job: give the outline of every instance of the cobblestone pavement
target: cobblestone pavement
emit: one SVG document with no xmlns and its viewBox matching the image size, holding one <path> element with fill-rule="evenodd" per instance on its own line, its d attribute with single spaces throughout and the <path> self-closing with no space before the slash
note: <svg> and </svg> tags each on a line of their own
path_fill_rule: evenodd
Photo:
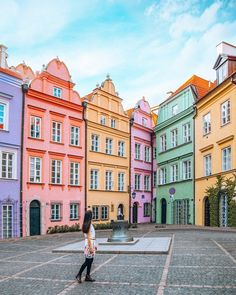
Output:
<svg viewBox="0 0 236 295">
<path fill-rule="evenodd" d="M 212 294 L 236 294 L 236 232 L 228 232 L 212 230 L 203 230 L 192 228 L 157 228 L 153 225 L 145 225 L 132 230 L 132 235 L 136 237 L 159 237 L 163 236 L 172 237 L 172 245 L 168 255 L 161 255 L 97 254 L 95 258 L 92 270 L 92 275 L 97 282 L 78 284 L 74 279 L 77 272 L 84 259 L 82 254 L 75 254 L 51 253 L 52 249 L 69 243 L 73 243 L 83 239 L 82 233 L 70 233 L 11 240 L 7 241 L 0 241 L 0 295 L 7 295 L 34 295 L 38 294 L 47 295 L 76 295 L 80 294 L 99 295 L 127 295 L 131 294 L 138 295 L 144 294 L 151 295 L 197 294 L 201 295 Z M 110 235 L 110 231 L 97 231 L 97 237 L 106 237 Z"/>
</svg>

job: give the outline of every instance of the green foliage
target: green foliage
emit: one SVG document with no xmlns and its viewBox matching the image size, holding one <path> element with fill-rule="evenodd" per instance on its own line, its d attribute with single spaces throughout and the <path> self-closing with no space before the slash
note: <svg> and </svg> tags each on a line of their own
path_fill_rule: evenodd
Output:
<svg viewBox="0 0 236 295">
<path fill-rule="evenodd" d="M 77 223 L 73 224 L 75 225 L 70 226 L 66 225 L 62 225 L 62 226 L 57 225 L 53 227 L 49 227 L 47 230 L 47 234 L 61 233 L 66 232 L 74 232 L 82 230 L 80 229 L 80 225 Z"/>
<path fill-rule="evenodd" d="M 97 230 L 98 229 L 112 229 L 112 226 L 110 222 L 106 223 L 97 223 L 93 224 L 95 229 Z"/>
<path fill-rule="evenodd" d="M 220 195 L 222 194 L 226 194 L 228 199 L 228 226 L 232 227 L 236 227 L 236 202 L 233 198 L 235 193 L 236 181 L 236 175 L 234 174 L 233 173 L 233 177 L 227 178 L 222 177 L 224 176 L 217 176 L 216 184 L 206 189 L 206 194 L 209 199 L 210 207 L 210 226 L 220 226 L 220 210 L 219 206 L 220 200 Z"/>
</svg>

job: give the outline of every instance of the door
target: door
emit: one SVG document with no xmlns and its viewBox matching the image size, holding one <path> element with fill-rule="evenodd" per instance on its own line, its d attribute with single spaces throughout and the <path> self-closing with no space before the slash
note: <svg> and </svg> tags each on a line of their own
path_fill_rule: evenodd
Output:
<svg viewBox="0 0 236 295">
<path fill-rule="evenodd" d="M 167 215 L 166 217 L 167 204 L 165 199 L 162 199 L 161 202 L 161 222 L 162 224 L 166 224 L 166 219 Z"/>
<path fill-rule="evenodd" d="M 31 202 L 30 207 L 30 236 L 36 235 L 40 235 L 40 203 L 37 201 L 35 200 Z"/>
<path fill-rule="evenodd" d="M 137 223 L 138 221 L 138 204 L 136 201 L 133 205 L 133 223 Z"/>
<path fill-rule="evenodd" d="M 210 226 L 210 204 L 208 196 L 205 200 L 204 209 L 204 225 L 206 226 Z"/>
</svg>

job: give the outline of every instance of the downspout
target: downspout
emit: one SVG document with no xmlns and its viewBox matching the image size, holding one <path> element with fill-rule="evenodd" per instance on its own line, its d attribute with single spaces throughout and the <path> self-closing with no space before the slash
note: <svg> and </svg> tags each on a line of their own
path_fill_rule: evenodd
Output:
<svg viewBox="0 0 236 295">
<path fill-rule="evenodd" d="M 152 224 L 153 220 L 152 221 L 153 214 L 153 132 L 151 132 L 151 216 L 150 221 Z"/>
<path fill-rule="evenodd" d="M 195 166 L 196 160 L 195 161 L 196 155 L 195 138 L 195 118 L 197 115 L 197 108 L 195 103 L 194 107 L 193 124 L 193 161 L 194 165 L 193 174 L 193 223 L 195 226 L 195 199 L 196 201 L 195 192 L 196 194 L 195 189 L 195 168 L 196 170 Z"/>
<path fill-rule="evenodd" d="M 22 90 L 22 111 L 21 130 L 21 151 L 20 162 L 21 160 L 20 167 L 20 237 L 24 236 L 23 235 L 23 156 L 24 148 L 23 150 L 24 136 L 24 132 L 25 114 L 25 94 L 28 92 L 29 86 L 27 82 L 25 80 L 21 86 Z"/>
<path fill-rule="evenodd" d="M 129 140 L 130 138 L 129 147 L 129 154 L 130 152 L 129 159 L 129 224 L 131 224 L 131 199 L 132 195 L 131 186 L 132 188 L 131 175 L 132 175 L 131 170 L 132 158 L 131 160 L 132 152 L 132 127 L 134 123 L 134 118 L 131 118 L 129 122 L 130 124 L 129 123 L 130 129 L 130 135 Z"/>
<path fill-rule="evenodd" d="M 85 163 L 85 171 L 84 184 L 85 200 L 85 204 L 84 202 L 85 206 L 85 211 L 87 211 L 87 122 L 86 113 L 87 105 L 88 105 L 87 101 L 83 101 L 82 103 L 83 109 L 83 119 L 85 123 L 85 155 L 84 159 Z"/>
</svg>

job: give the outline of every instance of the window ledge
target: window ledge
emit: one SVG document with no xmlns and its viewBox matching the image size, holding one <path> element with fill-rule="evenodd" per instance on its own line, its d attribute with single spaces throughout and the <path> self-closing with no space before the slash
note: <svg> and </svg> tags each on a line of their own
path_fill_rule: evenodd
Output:
<svg viewBox="0 0 236 295">
<path fill-rule="evenodd" d="M 40 138 L 36 138 L 28 136 L 28 139 L 33 140 L 44 142 L 44 139 Z"/>
<path fill-rule="evenodd" d="M 45 183 L 39 182 L 27 182 L 27 184 L 32 185 L 45 185 Z"/>
<path fill-rule="evenodd" d="M 51 139 L 50 143 L 54 144 L 63 145 L 65 144 L 61 142 L 52 141 Z"/>
<path fill-rule="evenodd" d="M 58 219 L 50 219 L 51 222 L 58 222 L 62 221 L 62 218 Z"/>
<path fill-rule="evenodd" d="M 70 147 L 82 149 L 82 146 L 72 145 L 74 144 L 69 144 Z"/>
<path fill-rule="evenodd" d="M 68 187 L 76 187 L 74 188 L 78 187 L 76 188 L 80 187 L 79 188 L 83 186 L 79 185 L 68 185 Z"/>
<path fill-rule="evenodd" d="M 4 129 L 0 129 L 0 131 L 8 133 L 11 131 Z"/>
<path fill-rule="evenodd" d="M 1 180 L 12 181 L 18 181 L 18 178 L 8 178 L 0 177 Z"/>
<path fill-rule="evenodd" d="M 70 218 L 70 222 L 71 221 L 79 220 L 81 218 L 79 217 L 77 218 Z"/>
</svg>

